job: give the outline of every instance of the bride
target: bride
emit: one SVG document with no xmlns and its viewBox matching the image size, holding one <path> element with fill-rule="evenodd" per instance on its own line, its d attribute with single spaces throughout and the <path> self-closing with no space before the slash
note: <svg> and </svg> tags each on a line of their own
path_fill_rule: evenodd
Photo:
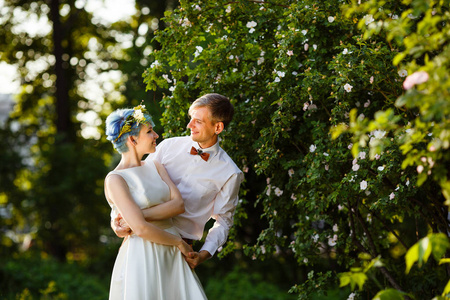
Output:
<svg viewBox="0 0 450 300">
<path fill-rule="evenodd" d="M 184 259 L 192 249 L 180 236 L 169 218 L 161 221 L 147 222 L 144 218 L 141 209 L 165 203 L 164 208 L 169 210 L 169 215 L 174 216 L 184 212 L 184 203 L 178 190 L 161 164 L 155 161 L 141 161 L 142 157 L 146 154 L 155 152 L 157 135 L 153 130 L 153 124 L 143 104 L 131 109 L 119 109 L 109 115 L 106 121 L 106 131 L 107 139 L 111 141 L 114 147 L 122 155 L 121 160 L 115 169 L 106 175 L 105 184 L 105 196 L 112 210 L 111 214 L 112 220 L 120 215 L 132 230 L 132 234 L 126 238 L 119 251 L 114 266 L 111 281 L 109 299 L 127 299 L 131 300 L 152 299 L 183 299 L 188 300 L 207 299 L 197 276 Z"/>
</svg>

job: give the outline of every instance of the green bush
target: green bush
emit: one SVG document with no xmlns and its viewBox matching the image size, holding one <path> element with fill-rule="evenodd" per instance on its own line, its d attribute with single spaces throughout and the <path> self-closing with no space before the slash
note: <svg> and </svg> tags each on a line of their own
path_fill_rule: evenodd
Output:
<svg viewBox="0 0 450 300">
<path fill-rule="evenodd" d="M 234 299 L 247 300 L 270 300 L 277 299 L 282 300 L 297 299 L 294 295 L 289 294 L 275 285 L 264 281 L 262 275 L 259 273 L 254 273 L 239 267 L 235 267 L 232 271 L 223 276 L 216 276 L 208 280 L 204 286 L 207 295 L 209 299 L 222 300 Z"/>
<path fill-rule="evenodd" d="M 393 289 L 411 294 L 418 299 L 427 299 L 442 293 L 449 275 L 446 266 L 433 264 L 413 268 L 405 275 L 405 252 L 429 233 L 448 232 L 448 206 L 450 194 L 448 175 L 450 138 L 449 86 L 449 4 L 445 1 L 406 0 L 402 1 L 343 1 L 339 0 L 265 1 L 197 1 L 181 1 L 180 8 L 166 14 L 166 28 L 156 35 L 161 47 L 150 55 L 151 65 L 144 74 L 148 89 L 167 88 L 162 100 L 165 110 L 162 121 L 168 136 L 186 134 L 187 110 L 191 102 L 201 94 L 215 92 L 229 96 L 236 108 L 235 120 L 221 137 L 221 145 L 246 174 L 235 222 L 248 229 L 263 226 L 248 223 L 252 213 L 248 208 L 255 207 L 261 212 L 261 224 L 265 225 L 256 241 L 239 240 L 240 236 L 235 234 L 221 253 L 228 253 L 240 246 L 250 258 L 271 259 L 276 256 L 296 257 L 297 267 L 315 271 L 313 278 L 301 278 L 295 291 L 309 300 L 307 293 L 326 292 L 338 285 L 338 274 L 350 270 L 347 279 L 367 277 L 356 297 L 372 298 L 381 290 Z M 370 274 L 352 274 L 353 270 L 364 270 L 372 265 Z M 255 199 L 247 195 L 256 194 Z"/>
<path fill-rule="evenodd" d="M 0 299 L 93 299 L 108 299 L 109 283 L 90 273 L 84 268 L 79 266 L 74 263 L 62 263 L 50 258 L 42 258 L 36 255 L 24 255 L 14 257 L 4 262 L 0 266 Z M 110 273 L 111 270 L 104 270 L 105 273 Z"/>
</svg>

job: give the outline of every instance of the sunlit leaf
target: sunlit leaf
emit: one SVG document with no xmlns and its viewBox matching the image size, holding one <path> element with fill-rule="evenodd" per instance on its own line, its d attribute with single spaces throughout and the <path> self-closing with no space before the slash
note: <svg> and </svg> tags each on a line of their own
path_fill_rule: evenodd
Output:
<svg viewBox="0 0 450 300">
<path fill-rule="evenodd" d="M 404 297 L 405 293 L 394 289 L 387 289 L 377 293 L 372 300 L 404 300 Z"/>
</svg>

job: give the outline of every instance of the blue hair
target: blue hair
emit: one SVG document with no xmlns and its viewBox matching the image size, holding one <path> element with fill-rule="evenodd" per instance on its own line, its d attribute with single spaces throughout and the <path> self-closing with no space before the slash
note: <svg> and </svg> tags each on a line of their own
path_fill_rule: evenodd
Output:
<svg viewBox="0 0 450 300">
<path fill-rule="evenodd" d="M 128 117 L 134 113 L 134 109 L 117 109 L 108 116 L 106 120 L 106 132 L 107 140 L 111 141 L 115 150 L 121 154 L 126 152 L 129 150 L 126 143 L 128 136 L 132 136 L 137 137 L 142 127 L 142 124 L 136 122 L 132 124 L 130 132 L 123 133 L 118 139 L 120 131 Z M 154 125 L 151 119 L 151 116 L 144 112 L 144 116 L 147 121 L 148 119 L 153 127 Z"/>
</svg>

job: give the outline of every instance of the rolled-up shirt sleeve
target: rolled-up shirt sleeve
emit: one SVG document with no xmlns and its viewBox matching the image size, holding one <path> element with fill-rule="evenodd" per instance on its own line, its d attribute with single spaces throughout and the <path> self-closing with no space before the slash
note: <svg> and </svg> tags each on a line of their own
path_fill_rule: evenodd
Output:
<svg viewBox="0 0 450 300">
<path fill-rule="evenodd" d="M 215 198 L 214 209 L 212 217 L 215 221 L 214 225 L 208 232 L 203 246 L 200 251 L 204 250 L 208 251 L 212 255 L 214 255 L 218 248 L 222 246 L 226 242 L 229 231 L 233 224 L 233 218 L 239 198 L 239 189 L 240 185 L 243 180 L 243 175 L 241 172 L 235 173 L 229 178 Z"/>
</svg>

